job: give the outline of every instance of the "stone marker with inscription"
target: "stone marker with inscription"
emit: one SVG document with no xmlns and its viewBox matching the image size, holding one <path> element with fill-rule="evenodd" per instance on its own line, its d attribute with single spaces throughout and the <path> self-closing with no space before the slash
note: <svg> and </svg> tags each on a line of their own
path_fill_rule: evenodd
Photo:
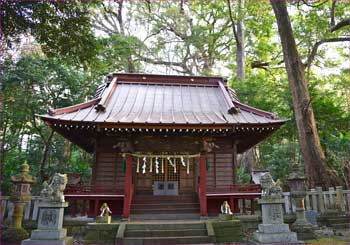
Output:
<svg viewBox="0 0 350 245">
<path fill-rule="evenodd" d="M 269 244 L 273 243 L 284 244 L 289 244 L 304 243 L 297 240 L 297 235 L 295 232 L 291 232 L 288 225 L 283 223 L 283 208 L 284 200 L 282 197 L 282 191 L 280 187 L 274 183 L 270 174 L 267 173 L 262 175 L 260 181 L 262 188 L 262 198 L 257 202 L 262 205 L 262 224 L 259 224 L 258 229 L 253 235 L 253 242 L 258 243 L 265 243 Z"/>
<path fill-rule="evenodd" d="M 52 181 L 50 185 L 44 182 L 42 191 L 41 191 L 40 195 L 42 199 L 38 204 L 39 210 L 38 229 L 32 231 L 30 239 L 24 240 L 22 241 L 22 245 L 35 244 L 56 244 L 65 245 L 73 243 L 73 237 L 67 237 L 67 230 L 63 228 L 64 208 L 68 206 L 68 203 L 65 202 L 63 192 L 65 188 L 67 181 L 67 176 L 64 174 L 60 174 L 56 173 L 53 177 Z"/>
</svg>

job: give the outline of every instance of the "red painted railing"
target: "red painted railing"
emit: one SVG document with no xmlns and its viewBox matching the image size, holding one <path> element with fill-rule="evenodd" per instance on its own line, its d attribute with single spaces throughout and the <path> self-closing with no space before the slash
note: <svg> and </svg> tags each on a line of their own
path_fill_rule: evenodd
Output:
<svg viewBox="0 0 350 245">
<path fill-rule="evenodd" d="M 230 193 L 260 193 L 261 191 L 261 186 L 258 184 L 235 184 L 231 185 L 215 185 L 207 186 L 207 194 L 211 194 Z"/>
<path fill-rule="evenodd" d="M 85 195 L 92 195 L 96 194 L 101 195 L 108 194 L 123 195 L 125 191 L 121 188 L 114 185 L 67 185 L 65 190 L 64 193 L 66 195 L 72 195 L 76 194 Z"/>
</svg>

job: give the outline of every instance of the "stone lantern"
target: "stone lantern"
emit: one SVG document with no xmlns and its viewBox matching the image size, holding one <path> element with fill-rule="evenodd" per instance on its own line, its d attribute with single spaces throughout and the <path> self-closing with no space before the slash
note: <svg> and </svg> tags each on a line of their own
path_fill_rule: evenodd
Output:
<svg viewBox="0 0 350 245">
<path fill-rule="evenodd" d="M 22 221 L 24 208 L 25 204 L 31 200 L 31 186 L 36 182 L 36 178 L 29 174 L 29 165 L 25 162 L 21 167 L 20 173 L 17 174 L 11 177 L 11 181 L 12 185 L 11 188 L 10 199 L 14 204 L 14 210 L 12 222 L 12 227 L 18 229 L 22 228 Z"/>
<path fill-rule="evenodd" d="M 305 213 L 304 199 L 305 199 L 307 193 L 306 178 L 303 171 L 300 168 L 299 164 L 293 164 L 292 167 L 291 172 L 288 178 L 291 198 L 295 201 L 296 207 L 296 220 L 291 227 L 293 231 L 297 232 L 298 236 L 298 239 L 312 239 L 314 236 L 314 227 L 306 220 Z"/>
</svg>

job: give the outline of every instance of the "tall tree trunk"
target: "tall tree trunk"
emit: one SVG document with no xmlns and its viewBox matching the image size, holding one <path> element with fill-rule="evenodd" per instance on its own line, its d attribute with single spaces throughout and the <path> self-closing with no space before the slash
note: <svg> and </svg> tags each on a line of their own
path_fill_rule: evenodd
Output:
<svg viewBox="0 0 350 245">
<path fill-rule="evenodd" d="M 242 10 L 244 7 L 244 0 L 238 0 L 238 11 L 237 32 L 237 37 L 238 41 L 236 45 L 237 46 L 236 51 L 236 66 L 237 64 L 236 71 L 236 76 L 241 80 L 245 80 L 245 60 L 244 39 L 244 22 L 243 17 Z"/>
<path fill-rule="evenodd" d="M 42 138 L 42 141 L 44 145 L 44 148 L 42 158 L 40 164 L 40 169 L 39 169 L 41 181 L 43 181 L 47 180 L 47 176 L 45 174 L 45 168 L 49 154 L 50 147 L 51 145 L 51 141 L 54 134 L 54 132 L 52 129 L 51 131 L 48 138 L 46 140 Z"/>
<path fill-rule="evenodd" d="M 310 187 L 321 186 L 329 186 L 339 181 L 335 173 L 327 170 L 324 152 L 322 150 L 319 137 L 317 130 L 309 92 L 304 74 L 304 68 L 297 50 L 292 28 L 287 9 L 285 0 L 270 0 L 277 22 L 280 38 L 282 45 L 283 53 L 290 87 L 292 95 L 294 110 L 298 132 L 299 141 L 305 165 L 306 173 Z"/>
</svg>

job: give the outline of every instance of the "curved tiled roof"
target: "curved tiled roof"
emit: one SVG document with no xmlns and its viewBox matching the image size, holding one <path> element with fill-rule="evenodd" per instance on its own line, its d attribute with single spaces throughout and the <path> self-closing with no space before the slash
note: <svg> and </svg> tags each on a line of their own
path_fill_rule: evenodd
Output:
<svg viewBox="0 0 350 245">
<path fill-rule="evenodd" d="M 136 74 L 112 74 L 108 83 L 100 86 L 97 90 L 93 100 L 74 106 L 54 110 L 50 114 L 41 116 L 45 120 L 94 123 L 98 123 L 143 125 L 198 125 L 254 125 L 283 124 L 284 120 L 280 120 L 272 113 L 262 111 L 239 102 L 234 91 L 226 87 L 224 78 L 219 77 L 175 76 Z"/>
</svg>

